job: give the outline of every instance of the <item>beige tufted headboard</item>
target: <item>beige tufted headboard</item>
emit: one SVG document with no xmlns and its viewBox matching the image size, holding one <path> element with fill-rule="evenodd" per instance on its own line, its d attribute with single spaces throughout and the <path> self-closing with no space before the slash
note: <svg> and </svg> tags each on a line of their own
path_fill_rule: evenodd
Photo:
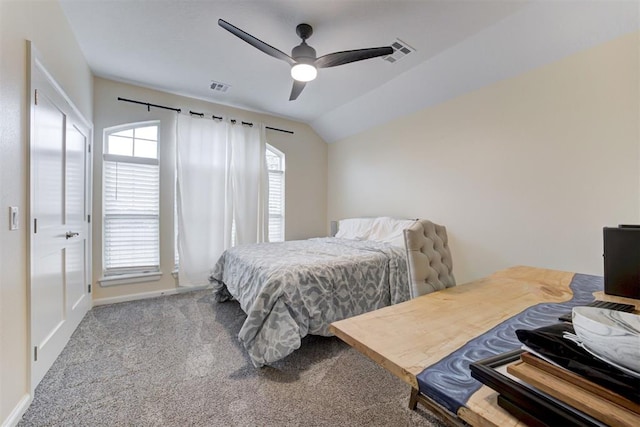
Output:
<svg viewBox="0 0 640 427">
<path fill-rule="evenodd" d="M 447 235 L 445 227 L 426 220 L 417 220 L 414 224 L 404 231 L 408 268 L 411 298 L 456 285 L 453 274 L 452 256 L 449 249 Z"/>
</svg>

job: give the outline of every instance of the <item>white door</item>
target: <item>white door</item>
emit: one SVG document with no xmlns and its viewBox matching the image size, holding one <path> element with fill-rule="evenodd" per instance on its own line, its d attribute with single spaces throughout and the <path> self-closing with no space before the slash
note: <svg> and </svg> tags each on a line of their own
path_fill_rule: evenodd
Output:
<svg viewBox="0 0 640 427">
<path fill-rule="evenodd" d="M 31 342 L 32 347 L 31 384 L 33 390 L 45 375 L 68 341 L 71 335 L 91 306 L 89 290 L 90 278 L 89 219 L 88 215 L 90 158 L 90 128 L 70 104 L 63 93 L 36 59 L 32 60 L 31 100 L 30 172 L 31 176 L 30 267 L 31 271 L 30 288 Z"/>
</svg>

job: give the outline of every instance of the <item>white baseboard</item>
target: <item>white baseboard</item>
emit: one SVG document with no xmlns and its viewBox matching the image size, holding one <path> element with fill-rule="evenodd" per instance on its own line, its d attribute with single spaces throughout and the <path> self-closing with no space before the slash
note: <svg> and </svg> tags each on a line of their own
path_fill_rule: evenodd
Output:
<svg viewBox="0 0 640 427">
<path fill-rule="evenodd" d="M 191 291 L 202 290 L 211 288 L 211 285 L 200 285 L 202 286 L 184 287 L 179 287 L 179 288 L 148 292 L 112 297 L 93 299 L 93 307 L 97 306 L 138 300 L 158 297 L 178 294 Z"/>
<path fill-rule="evenodd" d="M 25 394 L 18 403 L 6 419 L 2 423 L 2 427 L 14 427 L 19 422 L 31 403 L 32 398 L 30 394 Z"/>
</svg>

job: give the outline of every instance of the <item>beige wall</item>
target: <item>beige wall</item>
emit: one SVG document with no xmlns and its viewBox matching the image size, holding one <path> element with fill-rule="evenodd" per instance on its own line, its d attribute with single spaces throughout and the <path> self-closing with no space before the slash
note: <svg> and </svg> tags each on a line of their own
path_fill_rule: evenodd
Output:
<svg viewBox="0 0 640 427">
<path fill-rule="evenodd" d="M 83 115 L 90 120 L 92 116 L 92 76 L 57 2 L 15 1 L 0 0 L 0 192 L 0 424 L 5 421 L 29 393 L 28 364 L 27 241 L 28 198 L 27 165 L 28 142 L 27 135 L 27 113 L 29 105 L 27 69 L 29 61 L 26 40 L 32 40 L 47 68 Z M 20 210 L 20 230 L 9 231 L 9 206 L 17 206 Z"/>
<path fill-rule="evenodd" d="M 426 109 L 330 145 L 329 154 L 329 220 L 357 216 L 386 215 L 427 218 L 446 226 L 450 237 L 457 282 L 461 283 L 512 265 L 523 264 L 602 275 L 602 226 L 640 222 L 640 187 L 639 34 L 635 33 L 508 80 L 478 90 L 432 108 Z"/>
<path fill-rule="evenodd" d="M 272 127 L 294 131 L 293 135 L 267 130 L 268 143 L 285 153 L 286 164 L 285 187 L 286 194 L 285 235 L 287 240 L 299 239 L 326 235 L 327 225 L 326 211 L 327 177 L 327 145 L 308 125 L 267 115 L 254 113 L 207 102 L 125 84 L 99 78 L 94 79 L 94 146 L 94 177 L 93 244 L 94 300 L 112 301 L 123 296 L 175 289 L 175 283 L 170 273 L 174 269 L 173 193 L 174 171 L 171 165 L 175 164 L 175 126 L 176 112 L 154 108 L 149 113 L 145 106 L 117 101 L 119 97 L 180 108 L 185 112 L 194 111 L 231 117 L 250 122 L 261 122 Z M 163 276 L 160 281 L 102 287 L 97 282 L 102 273 L 102 223 L 101 219 L 102 205 L 102 169 L 101 164 L 103 129 L 116 125 L 149 120 L 161 120 L 161 237 L 161 269 Z"/>
</svg>

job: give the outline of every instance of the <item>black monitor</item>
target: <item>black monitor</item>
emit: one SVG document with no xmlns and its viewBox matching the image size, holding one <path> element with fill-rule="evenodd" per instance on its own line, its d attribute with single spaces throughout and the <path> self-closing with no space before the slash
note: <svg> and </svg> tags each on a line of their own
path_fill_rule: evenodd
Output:
<svg viewBox="0 0 640 427">
<path fill-rule="evenodd" d="M 619 296 L 636 299 L 640 299 L 640 225 L 621 225 L 617 227 L 605 227 L 603 231 L 604 253 L 604 290 L 605 294 Z"/>
</svg>

